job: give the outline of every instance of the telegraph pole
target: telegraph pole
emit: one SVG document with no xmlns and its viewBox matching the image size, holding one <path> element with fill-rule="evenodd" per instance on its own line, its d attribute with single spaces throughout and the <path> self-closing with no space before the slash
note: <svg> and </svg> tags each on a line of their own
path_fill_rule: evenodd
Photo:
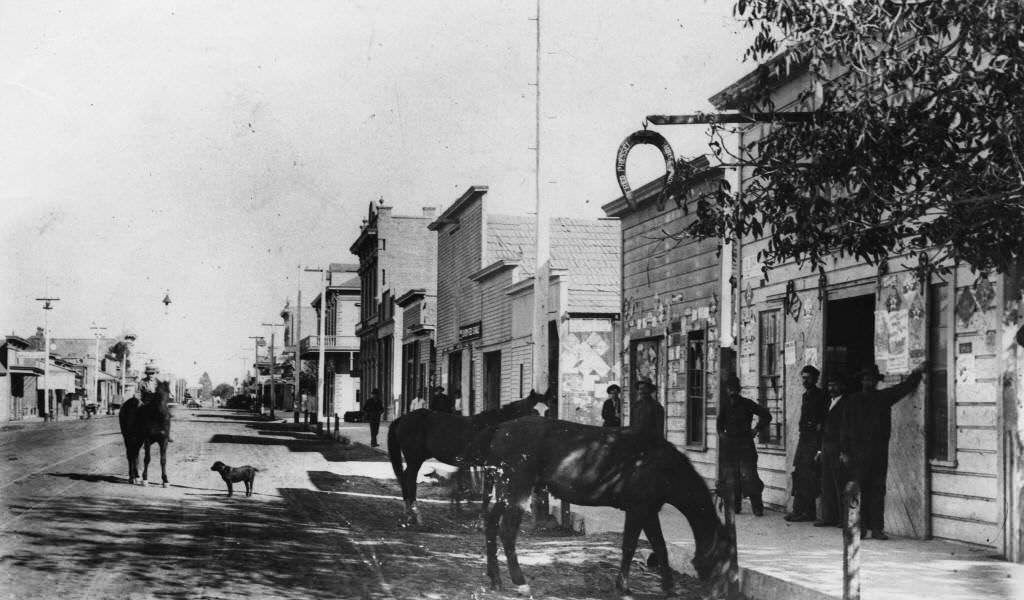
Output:
<svg viewBox="0 0 1024 600">
<path fill-rule="evenodd" d="M 60 298 L 44 297 L 35 300 L 44 302 L 43 307 L 44 311 L 44 363 L 43 386 L 43 394 L 44 410 L 46 410 L 51 420 L 56 420 L 56 410 L 49 412 L 49 391 L 48 380 L 50 353 L 50 349 L 48 319 L 48 311 L 53 309 L 52 303 L 60 300 Z"/>
<path fill-rule="evenodd" d="M 259 382 L 258 354 L 259 342 L 264 339 L 262 336 L 248 336 L 249 338 L 254 340 L 254 371 L 257 389 L 257 394 L 261 393 Z"/>
<path fill-rule="evenodd" d="M 271 329 L 270 342 L 270 415 L 271 419 L 275 419 L 275 382 L 274 384 L 275 358 L 274 350 L 275 342 L 275 333 Z M 267 323 L 262 323 L 262 325 L 270 327 L 283 327 L 283 324 Z"/>
<path fill-rule="evenodd" d="M 325 383 L 325 316 L 327 308 L 327 298 L 329 281 L 326 269 L 314 269 L 306 268 L 307 272 L 321 272 L 321 298 L 319 316 L 318 370 L 317 375 L 317 393 L 316 422 L 318 422 L 325 405 L 324 391 Z"/>
<path fill-rule="evenodd" d="M 101 331 L 105 331 L 108 327 L 98 327 L 94 321 L 90 328 L 94 333 L 96 339 L 95 348 L 95 371 L 93 387 L 96 394 L 96 403 L 97 415 L 100 408 L 99 375 L 100 373 L 100 366 L 99 351 L 100 339 L 102 335 Z M 107 411 L 109 414 L 109 398 L 108 403 Z"/>
<path fill-rule="evenodd" d="M 302 307 L 301 278 L 302 268 L 300 264 L 297 280 L 297 300 L 295 312 L 293 335 L 293 343 L 295 346 L 295 382 L 293 404 L 293 410 L 297 424 L 301 405 L 301 374 L 302 370 L 301 347 L 301 311 Z"/>
</svg>

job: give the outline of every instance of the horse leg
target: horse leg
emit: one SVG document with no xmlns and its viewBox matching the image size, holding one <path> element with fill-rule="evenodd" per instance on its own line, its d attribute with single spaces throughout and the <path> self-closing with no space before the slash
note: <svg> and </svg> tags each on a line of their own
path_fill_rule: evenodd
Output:
<svg viewBox="0 0 1024 600">
<path fill-rule="evenodd" d="M 640 532 L 647 518 L 647 511 L 634 508 L 626 511 L 625 524 L 622 539 L 622 558 L 620 566 L 620 571 L 616 583 L 622 597 L 627 599 L 632 597 L 629 587 L 629 571 L 631 562 L 635 552 Z"/>
<path fill-rule="evenodd" d="M 523 508 L 518 504 L 512 504 L 506 510 L 500 523 L 501 536 L 510 577 L 517 588 L 518 594 L 526 596 L 531 596 L 530 586 L 526 582 L 519 564 L 516 549 L 516 540 L 523 514 Z"/>
<path fill-rule="evenodd" d="M 138 471 L 138 462 L 139 446 L 132 441 L 126 440 L 126 452 L 129 469 L 129 484 L 134 485 L 139 476 Z"/>
<path fill-rule="evenodd" d="M 142 477 L 142 486 L 148 485 L 148 467 L 150 462 L 151 456 L 151 442 L 147 441 L 143 443 L 144 449 L 144 463 Z"/>
<path fill-rule="evenodd" d="M 647 524 L 644 527 L 644 532 L 649 542 L 653 545 L 655 554 L 658 558 L 658 564 L 661 577 L 661 582 L 663 590 L 667 593 L 671 593 L 673 586 L 672 574 L 668 561 L 666 544 L 660 524 L 660 519 L 656 510 L 648 520 Z"/>
<path fill-rule="evenodd" d="M 494 476 L 491 469 L 484 467 L 483 487 L 481 501 L 481 506 L 479 520 L 479 529 L 483 529 L 485 526 L 491 498 L 494 492 Z"/>
<path fill-rule="evenodd" d="M 403 474 L 402 490 L 405 501 L 407 518 L 410 525 L 416 525 L 420 524 L 420 517 L 418 507 L 416 502 L 418 473 L 423 463 L 423 459 L 411 460 L 406 456 L 407 463 L 406 470 Z"/>
<path fill-rule="evenodd" d="M 500 590 L 502 587 L 500 573 L 497 561 L 497 535 L 499 526 L 499 522 L 506 507 L 505 503 L 501 500 L 497 500 L 487 515 L 485 523 L 486 557 L 487 555 L 487 573 L 490 579 L 492 589 Z"/>
<path fill-rule="evenodd" d="M 160 454 L 160 461 L 162 480 L 162 487 L 168 487 L 168 478 L 166 472 L 166 461 L 167 449 L 169 440 L 165 438 L 159 442 Z"/>
</svg>

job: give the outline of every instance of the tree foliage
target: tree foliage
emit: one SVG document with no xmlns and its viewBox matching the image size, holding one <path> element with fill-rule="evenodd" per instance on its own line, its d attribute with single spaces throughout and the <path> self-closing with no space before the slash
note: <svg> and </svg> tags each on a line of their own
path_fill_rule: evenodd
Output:
<svg viewBox="0 0 1024 600">
<path fill-rule="evenodd" d="M 1020 257 L 1024 238 L 1024 42 L 1021 32 L 1024 4 L 1021 0 L 816 0 L 737 0 L 733 10 L 756 34 L 746 56 L 759 61 L 780 57 L 808 75 L 795 109 L 816 111 L 808 122 L 773 121 L 762 126 L 763 135 L 753 147 L 743 148 L 730 159 L 750 168 L 742 192 L 718 194 L 695 205 L 700 217 L 690 230 L 698 236 L 767 235 L 770 243 L 761 258 L 769 265 L 792 259 L 818 268 L 834 252 L 874 263 L 896 253 L 917 253 L 922 267 L 929 269 L 951 257 L 982 271 L 1003 270 Z M 745 111 L 775 111 L 766 91 L 743 101 Z M 721 125 L 714 127 L 712 148 L 721 156 L 726 146 L 719 142 L 726 130 Z"/>
<path fill-rule="evenodd" d="M 212 391 L 212 395 L 217 396 L 223 399 L 229 398 L 233 396 L 235 392 L 233 386 L 227 383 L 221 383 L 216 386 Z"/>
</svg>

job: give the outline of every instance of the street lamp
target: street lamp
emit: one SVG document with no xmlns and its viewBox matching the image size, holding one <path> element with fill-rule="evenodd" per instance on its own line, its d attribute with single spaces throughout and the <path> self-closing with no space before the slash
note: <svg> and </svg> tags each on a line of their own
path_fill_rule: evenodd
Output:
<svg viewBox="0 0 1024 600">
<path fill-rule="evenodd" d="M 44 408 L 51 420 L 56 420 L 56 411 L 49 411 L 49 391 L 48 380 L 50 353 L 49 331 L 48 324 L 48 311 L 53 309 L 52 302 L 60 301 L 60 298 L 44 297 L 35 300 L 44 302 L 43 307 L 44 311 L 44 353 L 43 396 Z"/>
<path fill-rule="evenodd" d="M 271 329 L 270 340 L 270 353 L 269 357 L 270 363 L 270 367 L 269 371 L 270 375 L 270 415 L 271 419 L 275 419 L 275 384 L 274 380 L 275 362 L 274 348 L 275 334 Z M 272 327 L 283 327 L 283 324 L 267 323 L 262 323 L 263 326 Z"/>
</svg>

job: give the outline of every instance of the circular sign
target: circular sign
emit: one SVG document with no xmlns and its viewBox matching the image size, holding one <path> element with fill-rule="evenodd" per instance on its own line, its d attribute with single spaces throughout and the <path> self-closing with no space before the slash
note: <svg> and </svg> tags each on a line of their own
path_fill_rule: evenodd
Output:
<svg viewBox="0 0 1024 600">
<path fill-rule="evenodd" d="M 674 152 L 667 140 L 657 132 L 644 129 L 630 134 L 619 146 L 616 157 L 616 173 L 620 188 L 623 196 L 631 208 L 636 209 L 636 201 L 626 175 L 626 165 L 628 156 L 633 147 L 639 145 L 652 145 L 658 148 L 664 158 L 666 170 L 663 186 L 658 198 L 658 210 L 663 208 L 671 186 L 675 181 L 676 176 Z"/>
</svg>

